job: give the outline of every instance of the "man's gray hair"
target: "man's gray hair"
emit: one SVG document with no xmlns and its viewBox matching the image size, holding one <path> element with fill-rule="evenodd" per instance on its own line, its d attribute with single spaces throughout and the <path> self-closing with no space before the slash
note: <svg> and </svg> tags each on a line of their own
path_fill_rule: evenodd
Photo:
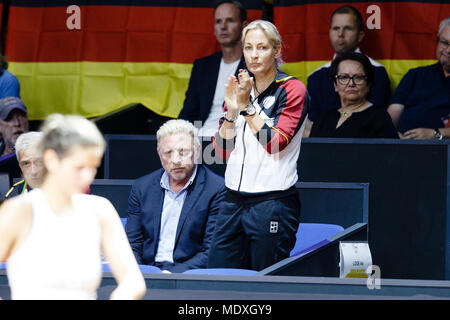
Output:
<svg viewBox="0 0 450 320">
<path fill-rule="evenodd" d="M 194 148 L 197 150 L 201 145 L 197 134 L 197 130 L 191 122 L 181 119 L 173 119 L 164 123 L 158 130 L 156 134 L 157 138 L 157 149 L 161 148 L 160 147 L 160 142 L 162 138 L 166 136 L 180 133 L 184 133 L 192 137 L 194 144 Z"/>
<path fill-rule="evenodd" d="M 43 136 L 43 132 L 34 131 L 30 131 L 20 135 L 17 139 L 15 145 L 15 149 L 17 158 L 19 161 L 19 154 L 21 150 L 32 148 L 38 148 Z"/>
<path fill-rule="evenodd" d="M 440 22 L 439 30 L 438 32 L 438 36 L 439 38 L 442 32 L 445 27 L 450 26 L 450 16 L 446 18 Z"/>
</svg>

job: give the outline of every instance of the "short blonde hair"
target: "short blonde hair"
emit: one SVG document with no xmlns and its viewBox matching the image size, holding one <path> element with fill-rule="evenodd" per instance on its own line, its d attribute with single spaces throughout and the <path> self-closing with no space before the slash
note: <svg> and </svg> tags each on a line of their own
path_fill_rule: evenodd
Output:
<svg viewBox="0 0 450 320">
<path fill-rule="evenodd" d="M 245 38 L 248 32 L 252 30 L 258 29 L 262 30 L 274 48 L 280 47 L 281 50 L 282 46 L 282 42 L 281 37 L 275 25 L 269 21 L 263 20 L 254 20 L 245 27 L 242 32 L 241 42 L 244 44 Z M 280 54 L 280 57 L 276 58 L 276 63 L 277 69 L 283 62 L 282 58 Z"/>
<path fill-rule="evenodd" d="M 50 149 L 54 150 L 60 159 L 69 154 L 74 147 L 93 147 L 98 148 L 103 153 L 106 147 L 106 143 L 101 133 L 95 124 L 86 118 L 76 115 L 72 115 L 52 114 L 47 117 L 42 126 L 41 131 L 44 133 L 41 141 L 41 150 L 44 151 Z"/>
<path fill-rule="evenodd" d="M 193 141 L 194 147 L 197 150 L 201 145 L 197 134 L 197 130 L 191 122 L 181 119 L 171 119 L 164 123 L 158 130 L 156 134 L 157 138 L 157 149 L 159 150 L 160 146 L 160 142 L 162 138 L 166 136 L 180 133 L 184 133 L 192 137 Z"/>
</svg>

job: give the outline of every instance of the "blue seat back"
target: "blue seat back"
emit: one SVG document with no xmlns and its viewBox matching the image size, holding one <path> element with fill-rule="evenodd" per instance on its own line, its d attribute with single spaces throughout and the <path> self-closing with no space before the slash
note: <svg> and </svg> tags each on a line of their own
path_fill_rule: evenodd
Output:
<svg viewBox="0 0 450 320">
<path fill-rule="evenodd" d="M 290 251 L 290 256 L 292 256 L 307 252 L 312 250 L 319 245 L 327 243 L 327 238 L 328 238 L 344 230 L 345 229 L 341 226 L 333 224 L 313 223 L 300 223 L 296 236 L 296 242 L 294 248 Z"/>
<path fill-rule="evenodd" d="M 182 272 L 185 274 L 198 274 L 217 275 L 253 275 L 257 273 L 257 271 L 253 270 L 246 269 L 228 268 L 206 268 L 202 269 L 192 269 Z"/>
<path fill-rule="evenodd" d="M 161 273 L 162 271 L 162 270 L 155 266 L 145 265 L 138 265 L 141 272 L 142 273 Z M 102 271 L 105 272 L 112 272 L 110 265 L 111 264 L 105 263 L 103 263 L 102 266 Z"/>
<path fill-rule="evenodd" d="M 161 273 L 162 271 L 162 270 L 155 266 L 145 265 L 138 265 L 142 273 Z"/>
</svg>

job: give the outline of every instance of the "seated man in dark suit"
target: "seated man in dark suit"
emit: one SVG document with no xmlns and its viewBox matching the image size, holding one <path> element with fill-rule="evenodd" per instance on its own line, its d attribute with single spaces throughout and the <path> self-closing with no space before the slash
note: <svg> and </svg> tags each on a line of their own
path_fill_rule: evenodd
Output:
<svg viewBox="0 0 450 320">
<path fill-rule="evenodd" d="M 195 60 L 193 66 L 183 108 L 177 118 L 192 122 L 197 126 L 197 121 L 201 123 L 201 128 L 199 132 L 199 136 L 213 136 L 218 129 L 219 125 L 219 120 L 223 115 L 223 104 L 224 100 L 225 84 L 229 76 L 233 74 L 237 75 L 239 69 L 245 69 L 246 65 L 242 53 L 241 32 L 247 23 L 247 14 L 245 9 L 240 2 L 232 0 L 217 1 L 214 12 L 214 33 L 218 42 L 221 47 L 221 51 L 205 57 Z"/>
<path fill-rule="evenodd" d="M 217 213 L 225 192 L 224 179 L 211 171 L 204 166 L 196 163 L 201 151 L 201 146 L 193 125 L 186 120 L 176 119 L 165 122 L 157 132 L 157 150 L 163 168 L 155 171 L 136 180 L 132 188 L 129 199 L 127 224 L 125 229 L 130 243 L 136 258 L 139 264 L 153 265 L 170 272 L 182 272 L 189 269 L 206 267 L 211 239 L 214 231 Z"/>
</svg>

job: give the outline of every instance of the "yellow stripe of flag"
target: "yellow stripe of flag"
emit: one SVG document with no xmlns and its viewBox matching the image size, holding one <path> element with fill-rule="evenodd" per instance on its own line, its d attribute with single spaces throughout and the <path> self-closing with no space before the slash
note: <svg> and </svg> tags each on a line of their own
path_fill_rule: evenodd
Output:
<svg viewBox="0 0 450 320">
<path fill-rule="evenodd" d="M 408 70 L 415 67 L 430 65 L 437 62 L 436 60 L 379 60 L 377 61 L 385 67 L 391 82 L 391 89 L 393 93 L 401 79 Z M 302 81 L 306 86 L 307 82 L 307 77 L 314 71 L 330 61 L 305 61 L 303 62 L 287 63 L 282 65 L 281 69 L 288 74 L 293 76 Z"/>
<path fill-rule="evenodd" d="M 29 120 L 42 120 L 49 114 L 54 112 L 79 114 L 88 117 L 96 117 L 118 109 L 123 106 L 133 103 L 141 103 L 148 108 L 158 114 L 169 117 L 177 117 L 182 107 L 192 67 L 192 64 L 163 63 L 115 63 L 95 62 L 25 63 L 11 62 L 8 70 L 17 76 L 21 85 L 21 96 L 29 111 Z"/>
<path fill-rule="evenodd" d="M 140 63 L 120 62 L 116 63 L 98 62 L 81 62 L 49 62 L 31 63 L 11 62 L 8 70 L 17 76 L 21 85 L 21 96 L 28 108 L 30 120 L 42 120 L 49 114 L 54 112 L 79 114 L 86 117 L 94 117 L 103 115 L 116 110 L 126 105 L 140 103 L 159 115 L 176 118 L 181 110 L 189 80 L 192 64 L 166 63 Z M 409 69 L 434 63 L 436 60 L 378 60 L 385 66 L 391 80 L 392 93 L 403 76 Z M 287 63 L 282 66 L 282 70 L 307 84 L 307 75 L 329 61 L 308 61 L 306 62 Z"/>
</svg>

